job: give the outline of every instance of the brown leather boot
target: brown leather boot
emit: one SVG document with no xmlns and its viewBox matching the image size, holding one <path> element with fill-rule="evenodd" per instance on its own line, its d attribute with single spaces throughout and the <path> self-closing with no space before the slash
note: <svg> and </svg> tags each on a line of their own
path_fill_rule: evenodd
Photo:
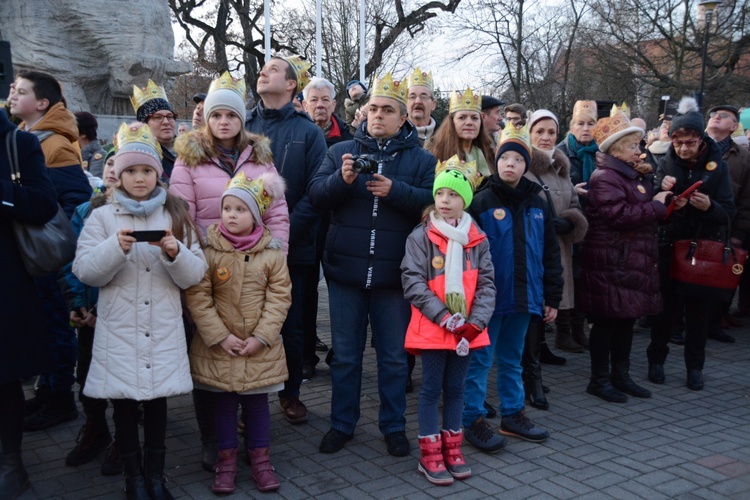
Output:
<svg viewBox="0 0 750 500">
<path fill-rule="evenodd" d="M 237 468 L 237 448 L 229 449 L 219 450 L 218 455 L 218 462 L 214 468 L 216 475 L 212 487 L 212 491 L 216 493 L 234 493 Z"/>
<path fill-rule="evenodd" d="M 555 338 L 555 345 L 557 348 L 567 352 L 576 353 L 584 352 L 585 349 L 581 345 L 574 341 L 572 335 L 571 314 L 571 310 L 560 310 L 555 322 L 557 331 Z"/>
<path fill-rule="evenodd" d="M 578 344 L 588 351 L 589 348 L 589 340 L 585 332 L 586 320 L 585 314 L 573 308 L 570 312 L 570 320 L 572 339 Z"/>
<path fill-rule="evenodd" d="M 247 451 L 251 464 L 252 479 L 256 482 L 258 489 L 263 492 L 276 490 L 281 486 L 275 473 L 275 469 L 270 462 L 270 455 L 269 448 L 247 449 Z"/>
</svg>

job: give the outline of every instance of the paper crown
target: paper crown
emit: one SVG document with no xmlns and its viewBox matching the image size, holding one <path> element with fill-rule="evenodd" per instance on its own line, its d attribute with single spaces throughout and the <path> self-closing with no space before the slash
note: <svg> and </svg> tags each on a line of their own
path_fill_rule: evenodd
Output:
<svg viewBox="0 0 750 500">
<path fill-rule="evenodd" d="M 455 155 L 443 162 L 438 161 L 436 166 L 435 177 L 436 177 L 443 172 L 450 170 L 456 170 L 462 173 L 465 178 L 469 181 L 473 191 L 475 191 L 480 179 L 480 174 L 476 166 L 476 161 L 462 162 L 457 155 Z"/>
<path fill-rule="evenodd" d="M 632 125 L 626 114 L 623 111 L 619 110 L 611 116 L 603 118 L 599 120 L 593 130 L 594 138 L 599 147 L 600 151 L 607 153 L 612 145 L 619 139 L 630 133 L 637 132 L 643 135 L 644 131 L 640 128 Z"/>
<path fill-rule="evenodd" d="M 481 95 L 474 95 L 472 90 L 468 86 L 464 93 L 462 94 L 454 90 L 451 95 L 449 109 L 449 113 L 453 113 L 459 111 L 475 111 L 481 114 Z"/>
<path fill-rule="evenodd" d="M 396 100 L 405 105 L 407 101 L 407 93 L 408 87 L 400 82 L 394 80 L 390 72 L 388 72 L 383 77 L 375 79 L 371 91 L 371 97 L 387 97 Z"/>
<path fill-rule="evenodd" d="M 618 107 L 615 103 L 613 106 L 610 113 L 610 117 L 614 117 L 617 112 L 623 112 L 628 119 L 631 116 L 630 109 L 624 101 L 620 107 Z"/>
<path fill-rule="evenodd" d="M 292 55 L 283 59 L 292 66 L 295 72 L 297 81 L 297 88 L 295 92 L 295 95 L 303 90 L 305 86 L 309 83 L 311 76 L 308 70 L 311 68 L 312 64 L 298 55 Z"/>
<path fill-rule="evenodd" d="M 741 123 L 739 123 L 737 128 L 735 130 L 731 135 L 731 137 L 736 137 L 746 135 L 746 131 Z"/>
<path fill-rule="evenodd" d="M 235 80 L 228 71 L 226 71 L 215 80 L 213 80 L 209 88 L 209 93 L 221 89 L 231 90 L 238 94 L 244 103 L 246 96 L 246 84 L 244 79 Z"/>
<path fill-rule="evenodd" d="M 588 101 L 580 100 L 575 103 L 573 110 L 573 119 L 585 118 L 597 121 L 598 114 L 596 101 Z"/>
<path fill-rule="evenodd" d="M 410 76 L 408 80 L 407 89 L 413 86 L 423 86 L 428 87 L 431 91 L 434 90 L 432 73 L 430 71 L 429 73 L 423 72 L 417 67 Z"/>
<path fill-rule="evenodd" d="M 531 155 L 532 149 L 530 135 L 528 125 L 525 125 L 518 129 L 513 123 L 509 121 L 501 133 L 499 143 L 498 145 L 501 146 L 507 142 L 514 142 L 520 145 L 526 149 L 529 155 Z"/>
<path fill-rule="evenodd" d="M 133 95 L 130 99 L 135 112 L 137 113 L 139 108 L 148 101 L 155 99 L 161 99 L 168 101 L 166 93 L 163 86 L 159 86 L 149 79 L 146 87 L 142 89 L 134 85 L 133 90 L 134 88 Z"/>
<path fill-rule="evenodd" d="M 133 151 L 142 150 L 149 153 L 145 148 L 150 148 L 154 150 L 160 159 L 163 157 L 162 149 L 160 144 L 156 139 L 148 125 L 144 123 L 138 123 L 129 125 L 126 123 L 122 123 L 117 133 L 114 141 L 115 151 L 119 151 L 125 148 Z"/>
<path fill-rule="evenodd" d="M 231 189 L 237 189 L 247 193 L 256 201 L 261 215 L 269 208 L 273 200 L 272 196 L 264 187 L 264 181 L 262 176 L 252 180 L 247 179 L 243 171 L 231 179 L 226 188 L 225 192 Z"/>
</svg>

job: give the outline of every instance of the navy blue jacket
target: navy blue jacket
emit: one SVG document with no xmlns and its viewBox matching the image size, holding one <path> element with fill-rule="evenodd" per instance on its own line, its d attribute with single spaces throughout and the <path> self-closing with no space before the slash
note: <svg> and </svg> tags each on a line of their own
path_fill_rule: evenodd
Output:
<svg viewBox="0 0 750 500">
<path fill-rule="evenodd" d="M 248 131 L 264 135 L 270 139 L 275 168 L 286 181 L 287 188 L 285 196 L 289 211 L 290 223 L 290 232 L 288 262 L 292 264 L 314 264 L 316 253 L 316 230 L 320 216 L 312 207 L 306 195 L 307 187 L 324 159 L 327 148 L 323 132 L 305 113 L 297 112 L 291 102 L 280 109 L 265 109 L 261 100 L 256 107 L 249 112 L 245 126 Z"/>
<path fill-rule="evenodd" d="M 412 124 L 406 120 L 397 136 L 379 141 L 366 133 L 366 123 L 358 128 L 354 140 L 342 142 L 331 147 L 320 169 L 313 179 L 309 191 L 310 200 L 318 210 L 331 213 L 331 221 L 326 240 L 323 262 L 326 278 L 344 285 L 366 289 L 375 288 L 401 289 L 400 264 L 404 256 L 406 239 L 420 220 L 423 209 L 432 202 L 432 189 L 436 159 L 420 147 L 416 131 Z M 344 182 L 341 172 L 342 156 L 347 153 L 373 155 L 378 160 L 380 173 L 394 182 L 389 193 L 384 198 L 374 197 L 366 188 L 366 182 L 372 178 L 372 174 L 359 174 L 351 185 Z"/>
<path fill-rule="evenodd" d="M 3 319 L 3 325 L 0 331 L 0 385 L 49 371 L 49 350 L 51 343 L 49 339 L 45 316 L 33 279 L 26 271 L 21 260 L 12 226 L 14 220 L 27 223 L 42 224 L 51 219 L 57 212 L 57 195 L 52 183 L 39 142 L 32 134 L 20 131 L 16 135 L 22 186 L 12 183 L 4 137 L 16 127 L 7 118 L 4 111 L 0 109 L 0 276 L 0 315 Z"/>
<path fill-rule="evenodd" d="M 495 282 L 497 291 L 494 314 L 503 315 L 518 313 L 527 313 L 543 316 L 544 305 L 557 309 L 562 298 L 563 284 L 560 251 L 547 202 L 538 196 L 542 186 L 523 177 L 514 190 L 495 175 L 491 175 L 475 195 L 468 211 L 487 235 L 493 264 L 495 269 Z"/>
</svg>

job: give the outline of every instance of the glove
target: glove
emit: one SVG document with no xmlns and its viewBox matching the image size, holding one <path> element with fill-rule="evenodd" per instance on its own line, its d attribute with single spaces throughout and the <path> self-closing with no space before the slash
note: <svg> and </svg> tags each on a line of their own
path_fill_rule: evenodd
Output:
<svg viewBox="0 0 750 500">
<path fill-rule="evenodd" d="M 444 328 L 453 333 L 455 333 L 457 328 L 458 328 L 465 323 L 465 318 L 460 313 L 456 313 L 452 315 L 447 315 L 441 321 L 439 325 Z"/>
<path fill-rule="evenodd" d="M 572 232 L 574 228 L 574 224 L 569 220 L 564 218 L 556 217 L 552 219 L 557 234 L 562 235 L 568 234 L 568 233 Z"/>
<path fill-rule="evenodd" d="M 473 341 L 482 331 L 478 326 L 470 323 L 464 323 L 463 325 L 455 329 L 454 334 L 461 337 L 465 338 L 469 342 Z"/>
</svg>

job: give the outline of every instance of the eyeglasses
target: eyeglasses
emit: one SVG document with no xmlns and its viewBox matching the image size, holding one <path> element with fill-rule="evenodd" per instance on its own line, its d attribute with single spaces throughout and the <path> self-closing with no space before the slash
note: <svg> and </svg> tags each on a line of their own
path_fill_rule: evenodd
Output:
<svg viewBox="0 0 750 500">
<path fill-rule="evenodd" d="M 409 101 L 413 101 L 417 100 L 422 101 L 432 101 L 433 97 L 427 94 L 409 94 L 407 98 Z"/>
<path fill-rule="evenodd" d="M 693 139 L 689 140 L 686 140 L 682 141 L 678 140 L 672 140 L 671 142 L 674 148 L 677 149 L 684 146 L 690 148 L 691 148 L 698 144 L 701 141 L 698 139 Z"/>
<path fill-rule="evenodd" d="M 158 122 L 163 122 L 166 118 L 166 120 L 171 121 L 175 120 L 175 115 L 171 113 L 167 113 L 165 114 L 154 114 L 149 117 L 150 120 L 154 120 Z"/>
<path fill-rule="evenodd" d="M 709 113 L 709 117 L 712 118 L 717 117 L 722 120 L 732 118 L 734 121 L 734 115 L 728 113 L 722 112 L 712 111 L 714 112 Z"/>
</svg>

